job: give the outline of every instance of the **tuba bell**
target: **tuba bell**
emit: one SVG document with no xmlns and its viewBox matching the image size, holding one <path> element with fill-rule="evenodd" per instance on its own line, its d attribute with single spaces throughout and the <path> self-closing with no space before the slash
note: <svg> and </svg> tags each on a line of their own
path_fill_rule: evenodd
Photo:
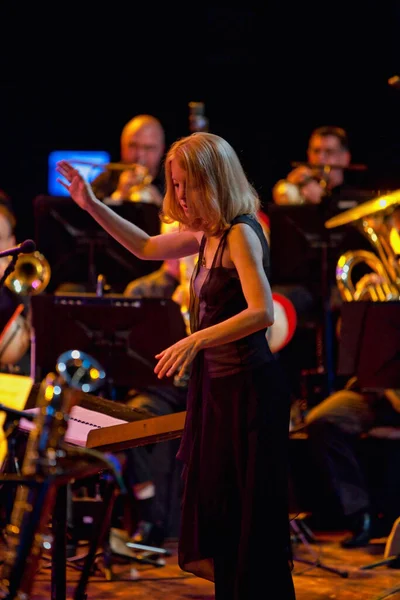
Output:
<svg viewBox="0 0 400 600">
<path fill-rule="evenodd" d="M 386 195 L 373 199 L 342 213 L 328 220 L 324 225 L 328 228 L 332 228 L 350 223 L 360 230 L 363 235 L 367 237 L 376 252 L 363 250 L 347 251 L 339 257 L 336 269 L 336 281 L 341 296 L 344 301 L 357 301 L 361 300 L 382 301 L 398 300 L 400 296 L 400 264 L 396 248 L 393 242 L 395 229 L 393 223 L 393 216 L 400 204 L 400 189 Z M 354 268 L 361 263 L 367 265 L 372 272 L 361 277 L 358 282 L 354 281 Z"/>
</svg>

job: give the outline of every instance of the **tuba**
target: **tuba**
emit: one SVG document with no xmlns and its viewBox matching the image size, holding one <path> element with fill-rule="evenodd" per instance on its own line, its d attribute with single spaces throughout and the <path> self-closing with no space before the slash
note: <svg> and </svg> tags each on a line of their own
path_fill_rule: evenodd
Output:
<svg viewBox="0 0 400 600">
<path fill-rule="evenodd" d="M 400 296 L 400 262 L 394 242 L 396 232 L 392 220 L 393 215 L 400 204 L 400 189 L 386 195 L 373 199 L 342 213 L 328 220 L 324 225 L 328 228 L 332 228 L 350 223 L 359 229 L 370 242 L 376 252 L 362 250 L 346 252 L 339 257 L 336 269 L 336 281 L 341 296 L 344 301 L 357 301 L 361 300 L 380 301 L 398 300 Z M 356 282 L 354 276 L 354 268 L 361 263 L 367 265 L 371 271 Z"/>
</svg>

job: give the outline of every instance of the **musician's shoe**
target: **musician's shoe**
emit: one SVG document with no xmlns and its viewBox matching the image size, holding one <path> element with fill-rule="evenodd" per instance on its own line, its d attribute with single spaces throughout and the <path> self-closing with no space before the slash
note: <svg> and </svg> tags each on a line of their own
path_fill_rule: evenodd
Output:
<svg viewBox="0 0 400 600">
<path fill-rule="evenodd" d="M 132 549 L 127 546 L 127 542 L 130 541 L 127 532 L 121 529 L 117 528 L 111 528 L 109 540 L 110 544 L 110 548 L 113 553 L 118 555 L 123 556 L 130 558 L 136 558 L 136 552 Z"/>
<path fill-rule="evenodd" d="M 348 549 L 364 547 L 368 545 L 371 538 L 372 538 L 371 521 L 371 515 L 367 512 L 363 512 L 355 517 L 353 524 L 351 529 L 352 533 L 349 537 L 345 538 L 341 543 L 342 548 Z"/>
<path fill-rule="evenodd" d="M 163 528 L 157 524 L 145 521 L 140 521 L 136 530 L 131 539 L 132 542 L 139 544 L 150 546 L 154 546 L 162 549 L 164 543 L 165 535 Z"/>
</svg>

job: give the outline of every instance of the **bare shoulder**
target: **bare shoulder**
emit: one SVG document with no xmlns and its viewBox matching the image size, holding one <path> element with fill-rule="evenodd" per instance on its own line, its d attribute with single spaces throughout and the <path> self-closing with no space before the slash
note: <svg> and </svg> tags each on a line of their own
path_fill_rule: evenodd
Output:
<svg viewBox="0 0 400 600">
<path fill-rule="evenodd" d="M 230 247 L 234 247 L 238 244 L 251 248 L 260 248 L 261 243 L 257 234 L 253 228 L 249 224 L 245 223 L 238 223 L 233 225 L 229 233 L 228 238 L 228 243 Z"/>
<path fill-rule="evenodd" d="M 260 239 L 257 234 L 251 226 L 245 223 L 236 223 L 231 229 L 227 238 L 227 243 L 229 255 L 233 263 L 237 266 L 240 264 L 262 264 L 263 250 Z"/>
</svg>

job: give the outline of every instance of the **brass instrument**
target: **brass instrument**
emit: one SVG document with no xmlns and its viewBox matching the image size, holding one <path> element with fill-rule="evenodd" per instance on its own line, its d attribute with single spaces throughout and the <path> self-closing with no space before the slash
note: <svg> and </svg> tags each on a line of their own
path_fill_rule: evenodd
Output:
<svg viewBox="0 0 400 600">
<path fill-rule="evenodd" d="M 108 171 L 120 171 L 120 179 L 118 189 L 112 194 L 110 198 L 106 198 L 104 202 L 109 205 L 119 204 L 123 201 L 155 203 L 161 205 L 162 201 L 162 197 L 154 199 L 154 195 L 149 188 L 153 180 L 153 178 L 146 166 L 136 163 L 129 163 L 117 162 L 102 164 L 81 160 L 71 160 L 71 164 L 76 164 L 89 167 L 98 168 Z"/>
<path fill-rule="evenodd" d="M 43 549 L 52 547 L 53 538 L 48 527 L 55 503 L 57 492 L 57 478 L 64 484 L 72 478 L 65 470 L 64 460 L 68 457 L 69 449 L 64 443 L 70 411 L 79 400 L 78 389 L 94 390 L 104 383 L 105 373 L 99 364 L 91 357 L 76 350 L 65 353 L 59 357 L 57 364 L 57 374 L 51 373 L 41 382 L 36 405 L 37 412 L 28 438 L 21 469 L 21 473 L 11 513 L 10 521 L 5 530 L 7 548 L 1 572 L 0 593 L 1 598 L 25 600 L 29 598 Z"/>
<path fill-rule="evenodd" d="M 339 257 L 336 269 L 336 280 L 342 300 L 349 301 L 367 300 L 378 301 L 398 300 L 400 296 L 400 264 L 399 259 L 392 245 L 392 227 L 389 219 L 400 204 L 400 189 L 390 193 L 365 202 L 326 221 L 325 225 L 328 229 L 351 223 L 361 231 L 371 243 L 376 252 L 362 250 L 346 252 Z M 353 281 L 353 268 L 360 263 L 365 263 L 372 271 L 357 282 Z"/>
<path fill-rule="evenodd" d="M 5 284 L 10 290 L 19 295 L 36 295 L 44 291 L 50 281 L 51 273 L 51 268 L 46 258 L 40 252 L 36 251 L 29 254 L 21 254 L 17 261 L 13 272 L 6 279 Z"/>
<path fill-rule="evenodd" d="M 300 205 L 305 204 L 306 201 L 304 197 L 301 192 L 301 187 L 288 181 L 285 179 L 280 179 L 274 186 L 272 192 L 274 202 L 278 204 Z"/>
<path fill-rule="evenodd" d="M 122 165 L 116 170 L 120 170 L 121 172 L 117 189 L 113 192 L 108 202 L 108 205 L 111 201 L 118 202 L 128 200 L 134 202 L 147 202 L 154 203 L 153 197 L 150 191 L 149 187 L 153 179 L 148 170 L 144 165 L 136 164 L 125 165 L 122 163 L 116 163 Z M 156 202 L 159 202 L 158 197 Z"/>
<path fill-rule="evenodd" d="M 290 182 L 286 179 L 279 180 L 274 186 L 272 191 L 274 202 L 278 204 L 300 205 L 307 203 L 302 193 L 302 187 L 314 180 L 321 188 L 321 192 L 325 195 L 331 170 L 352 171 L 362 171 L 367 169 L 366 165 L 353 163 L 347 166 L 322 164 L 318 165 L 306 162 L 292 162 L 291 166 L 295 168 L 303 166 L 309 169 L 310 173 L 300 184 L 295 184 Z"/>
<path fill-rule="evenodd" d="M 16 263 L 14 270 L 9 274 L 5 280 L 4 285 L 18 296 L 26 296 L 37 295 L 45 290 L 50 280 L 51 274 L 51 269 L 48 261 L 40 252 L 36 251 L 35 252 L 26 254 L 21 254 Z M 29 314 L 27 318 L 17 310 L 0 335 L 0 365 L 14 365 L 18 363 L 28 350 L 30 345 L 31 328 Z M 4 258 L 4 267 L 3 272 L 10 262 L 10 258 Z M 1 267 L 3 267 L 3 262 L 1 262 Z"/>
<path fill-rule="evenodd" d="M 42 383 L 37 400 L 38 413 L 34 422 L 34 426 L 29 435 L 21 470 L 22 484 L 18 486 L 15 496 L 10 521 L 5 530 L 7 548 L 1 574 L 0 589 L 2 596 L 21 599 L 29 598 L 29 594 L 41 555 L 42 549 L 49 537 L 47 526 L 55 502 L 56 490 L 52 485 L 47 490 L 39 485 L 29 485 L 30 480 L 34 482 L 56 474 L 59 468 L 58 461 L 64 451 L 60 445 L 66 431 L 68 414 L 70 409 L 66 406 L 69 400 L 60 378 L 51 373 Z M 37 513 L 37 504 L 41 504 L 40 516 Z"/>
</svg>

